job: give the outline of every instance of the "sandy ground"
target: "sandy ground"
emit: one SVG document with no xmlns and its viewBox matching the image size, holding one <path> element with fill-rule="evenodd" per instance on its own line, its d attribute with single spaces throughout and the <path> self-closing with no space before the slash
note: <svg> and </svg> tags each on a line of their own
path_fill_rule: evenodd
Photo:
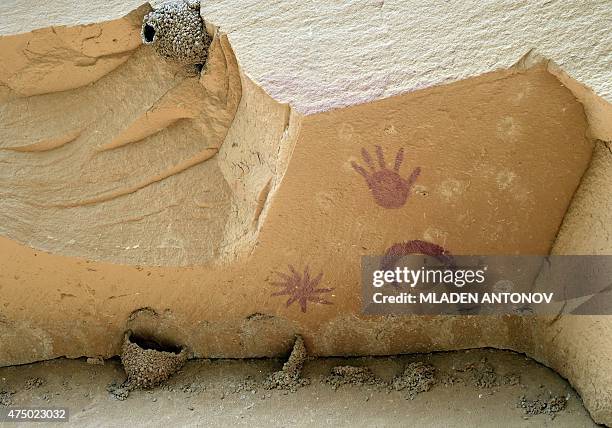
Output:
<svg viewBox="0 0 612 428">
<path fill-rule="evenodd" d="M 549 369 L 520 354 L 491 350 L 472 350 L 460 352 L 373 358 L 331 358 L 311 360 L 306 363 L 303 374 L 311 383 L 293 392 L 278 390 L 265 390 L 262 385 L 267 376 L 282 367 L 283 360 L 198 360 L 189 362 L 163 386 L 149 391 L 133 391 L 124 402 L 113 398 L 107 390 L 108 385 L 126 379 L 119 360 L 107 360 L 104 365 L 91 364 L 83 360 L 57 360 L 23 366 L 0 368 L 0 393 L 10 391 L 9 399 L 12 406 L 66 407 L 70 409 L 70 423 L 57 426 L 123 427 L 128 426 L 322 426 L 387 427 L 391 426 L 446 427 L 591 427 L 596 426 L 584 408 L 580 399 L 566 381 Z M 391 390 L 384 385 L 402 373 L 407 366 L 418 361 L 435 366 L 436 382 L 429 391 L 417 393 L 411 401 L 405 391 Z M 370 384 L 354 385 L 329 384 L 329 377 L 333 367 L 344 365 L 368 367 L 377 379 Z M 554 414 L 526 415 L 524 409 L 517 405 L 522 398 L 547 400 L 551 397 L 568 397 L 566 409 Z M 22 423 L 4 423 L 3 426 L 28 426 Z"/>
</svg>

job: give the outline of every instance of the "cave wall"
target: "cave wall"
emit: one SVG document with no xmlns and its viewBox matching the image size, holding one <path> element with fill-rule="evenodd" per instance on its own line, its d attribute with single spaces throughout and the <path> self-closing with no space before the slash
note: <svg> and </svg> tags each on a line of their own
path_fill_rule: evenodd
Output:
<svg viewBox="0 0 612 428">
<path fill-rule="evenodd" d="M 286 351 L 296 333 L 302 334 L 312 355 L 389 354 L 490 346 L 524 352 L 560 372 L 577 388 L 596 421 L 611 423 L 610 317 L 563 317 L 554 320 L 507 317 L 367 317 L 361 314 L 360 255 L 381 253 L 394 244 L 418 239 L 438 245 L 455 254 L 610 254 L 610 145 L 612 130 L 609 11 L 604 2 L 535 3 L 518 6 L 514 2 L 438 4 L 385 1 L 329 3 L 205 2 L 201 12 L 214 39 L 204 74 L 160 59 L 151 48 L 139 44 L 140 22 L 151 6 L 122 1 L 67 8 L 63 3 L 24 6 L 3 2 L 0 11 L 10 17 L 0 25 L 0 308 L 0 366 L 60 357 L 115 356 L 126 328 L 146 331 L 188 345 L 192 357 L 270 357 Z M 283 294 L 297 281 L 315 283 L 316 294 L 306 295 Z M 396 184 L 390 191 L 381 176 Z"/>
</svg>

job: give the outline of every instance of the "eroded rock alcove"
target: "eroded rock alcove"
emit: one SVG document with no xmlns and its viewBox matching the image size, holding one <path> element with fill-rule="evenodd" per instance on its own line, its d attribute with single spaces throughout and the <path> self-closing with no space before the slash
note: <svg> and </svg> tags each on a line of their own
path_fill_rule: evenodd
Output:
<svg viewBox="0 0 612 428">
<path fill-rule="evenodd" d="M 66 26 L 2 36 L 0 159 L 0 293 L 1 366 L 68 356 L 117 356 L 126 330 L 139 328 L 187 345 L 193 357 L 254 357 L 279 355 L 300 333 L 312 355 L 377 355 L 484 347 L 511 349 L 525 353 L 557 370 L 574 385 L 597 422 L 612 422 L 611 322 L 605 317 L 522 318 L 518 317 L 367 317 L 361 314 L 359 257 L 422 241 L 455 254 L 488 254 L 609 253 L 610 184 L 606 178 L 611 170 L 609 105 L 554 64 L 531 53 L 511 67 L 381 99 L 384 93 L 342 108 L 307 111 L 278 102 L 249 76 L 223 27 L 207 26 L 212 41 L 203 72 L 160 58 L 152 47 L 140 45 L 141 23 L 150 8 L 144 5 L 125 17 L 96 24 Z M 317 293 L 291 293 L 307 289 Z"/>
</svg>

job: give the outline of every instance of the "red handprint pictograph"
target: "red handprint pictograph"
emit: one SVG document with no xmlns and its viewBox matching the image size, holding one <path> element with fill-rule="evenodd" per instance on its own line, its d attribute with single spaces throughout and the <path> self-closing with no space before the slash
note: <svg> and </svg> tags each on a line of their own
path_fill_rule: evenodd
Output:
<svg viewBox="0 0 612 428">
<path fill-rule="evenodd" d="M 414 183 L 420 174 L 421 168 L 417 166 L 406 180 L 398 173 L 402 164 L 404 155 L 404 149 L 400 148 L 396 155 L 395 161 L 393 169 L 389 169 L 386 164 L 381 146 L 375 146 L 378 163 L 378 170 L 376 167 L 368 151 L 363 147 L 361 152 L 362 157 L 370 171 L 369 172 L 362 166 L 353 161 L 351 164 L 354 169 L 365 178 L 367 184 L 373 196 L 375 201 L 379 206 L 390 209 L 396 209 L 404 206 L 408 198 L 411 189 Z"/>
</svg>

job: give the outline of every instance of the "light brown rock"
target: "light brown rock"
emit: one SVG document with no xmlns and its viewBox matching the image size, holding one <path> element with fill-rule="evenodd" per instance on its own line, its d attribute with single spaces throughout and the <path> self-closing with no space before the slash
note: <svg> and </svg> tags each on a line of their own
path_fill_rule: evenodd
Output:
<svg viewBox="0 0 612 428">
<path fill-rule="evenodd" d="M 218 32 L 212 44 L 207 72 L 200 77 L 159 58 L 152 50 L 127 44 L 114 52 L 122 58 L 109 67 L 95 66 L 90 74 L 73 70 L 73 59 L 53 70 L 65 79 L 39 80 L 40 70 L 21 74 L 24 39 L 44 43 L 34 35 L 16 36 L 7 50 L 7 62 L 16 67 L 1 74 L 0 203 L 0 366 L 61 357 L 118 355 L 125 330 L 136 326 L 187 345 L 195 357 L 254 357 L 279 355 L 301 334 L 311 355 L 378 355 L 491 346 L 524 352 L 554 368 L 571 381 L 598 422 L 610 423 L 610 324 L 606 318 L 562 318 L 557 321 L 498 317 L 366 317 L 360 314 L 360 255 L 381 253 L 395 243 L 418 239 L 441 245 L 453 254 L 548 254 L 570 204 L 575 199 L 557 241 L 558 252 L 609 252 L 608 240 L 571 238 L 590 233 L 589 218 L 606 220 L 590 189 L 607 191 L 608 152 L 597 142 L 595 159 L 575 198 L 575 193 L 590 162 L 593 146 L 582 103 L 543 66 L 515 68 L 395 97 L 304 117 L 272 99 L 241 69 L 226 36 Z M 133 21 L 121 21 L 121 28 L 108 32 L 130 40 L 140 32 Z M 398 183 L 399 191 L 387 193 L 367 164 Z M 278 294 L 308 284 L 319 290 L 316 296 Z M 86 56 L 108 55 L 102 46 Z M 43 49 L 42 59 L 54 57 Z"/>
</svg>

